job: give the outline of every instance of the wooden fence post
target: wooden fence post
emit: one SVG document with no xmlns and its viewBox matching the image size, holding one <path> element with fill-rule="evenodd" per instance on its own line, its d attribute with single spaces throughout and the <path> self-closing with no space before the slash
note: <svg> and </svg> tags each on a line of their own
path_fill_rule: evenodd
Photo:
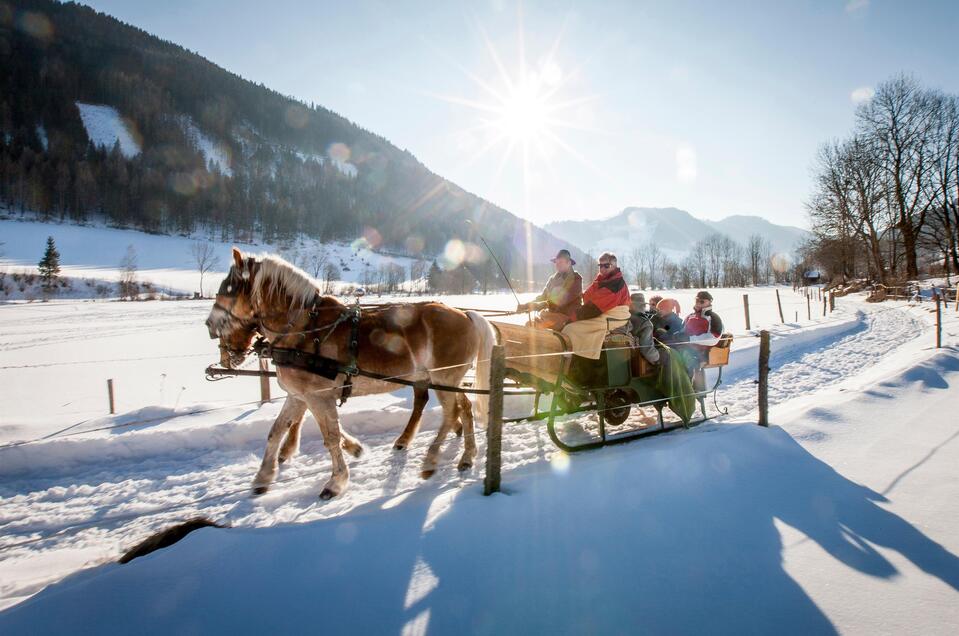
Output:
<svg viewBox="0 0 959 636">
<path fill-rule="evenodd" d="M 108 397 L 109 405 L 109 414 L 115 414 L 114 384 L 113 378 L 107 380 Z"/>
<path fill-rule="evenodd" d="M 748 294 L 743 294 L 743 301 L 745 317 L 745 323 L 747 331 L 751 329 L 749 307 Z"/>
<path fill-rule="evenodd" d="M 823 296 L 821 300 L 822 304 L 822 312 L 824 318 L 826 316 L 827 306 L 827 300 L 826 296 Z"/>
<path fill-rule="evenodd" d="M 829 309 L 830 313 L 834 311 L 835 309 L 835 295 L 834 293 L 830 293 L 829 298 Z"/>
<path fill-rule="evenodd" d="M 782 325 L 785 323 L 781 301 L 779 292 L 778 287 L 775 291 L 777 300 L 777 305 Z"/>
<path fill-rule="evenodd" d="M 768 427 L 768 380 L 770 349 L 770 333 L 766 330 L 761 330 L 760 335 L 759 366 L 758 371 L 759 376 L 758 385 L 759 426 Z"/>
<path fill-rule="evenodd" d="M 806 299 L 807 301 L 807 320 L 811 320 L 811 299 L 808 295 Z"/>
<path fill-rule="evenodd" d="M 486 472 L 484 480 L 484 495 L 489 495 L 500 490 L 501 476 L 502 419 L 503 409 L 503 385 L 505 374 L 505 348 L 501 345 L 493 345 L 490 367 L 489 419 L 487 427 Z"/>
<path fill-rule="evenodd" d="M 259 358 L 260 384 L 261 398 L 260 403 L 261 405 L 270 401 L 270 378 L 266 374 L 268 371 L 268 359 L 261 357 Z"/>
<path fill-rule="evenodd" d="M 942 300 L 939 294 L 937 292 L 935 296 L 936 308 L 936 348 L 941 348 L 942 323 L 941 316 L 941 308 Z"/>
</svg>

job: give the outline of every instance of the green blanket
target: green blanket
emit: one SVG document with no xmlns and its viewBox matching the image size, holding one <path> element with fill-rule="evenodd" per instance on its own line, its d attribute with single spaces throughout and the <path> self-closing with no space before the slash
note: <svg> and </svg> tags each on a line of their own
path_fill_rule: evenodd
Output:
<svg viewBox="0 0 959 636">
<path fill-rule="evenodd" d="M 668 399 L 668 407 L 687 425 L 696 409 L 696 401 L 692 384 L 685 366 L 683 356 L 677 351 L 668 347 L 664 347 L 669 363 L 662 365 L 656 384 L 657 389 Z"/>
</svg>

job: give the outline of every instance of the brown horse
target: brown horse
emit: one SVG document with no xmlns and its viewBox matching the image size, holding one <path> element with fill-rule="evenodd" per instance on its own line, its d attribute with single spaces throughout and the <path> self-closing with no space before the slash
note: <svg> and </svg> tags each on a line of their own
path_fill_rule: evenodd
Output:
<svg viewBox="0 0 959 636">
<path fill-rule="evenodd" d="M 262 463 L 252 485 L 255 495 L 265 492 L 276 477 L 279 462 L 295 454 L 299 441 L 299 425 L 307 408 L 315 416 L 332 460 L 332 475 L 319 496 L 326 500 L 345 491 L 350 474 L 342 452 L 343 448 L 357 458 L 363 451 L 361 443 L 340 428 L 335 401 L 346 394 L 358 396 L 397 391 L 398 385 L 366 374 L 445 386 L 457 387 L 474 360 L 477 368 L 477 389 L 488 386 L 488 362 L 496 334 L 489 323 L 476 312 L 463 312 L 433 301 L 362 310 L 354 328 L 351 309 L 334 297 L 321 295 L 318 285 L 307 274 L 276 256 L 245 256 L 234 247 L 232 265 L 217 294 L 216 301 L 206 322 L 211 338 L 220 340 L 221 363 L 228 368 L 241 364 L 249 352 L 254 336 L 259 332 L 273 347 L 295 353 L 295 360 L 335 361 L 335 367 L 324 375 L 312 367 L 275 357 L 277 380 L 288 396 L 270 431 Z M 461 471 L 471 467 L 476 453 L 471 404 L 463 393 L 435 391 L 443 411 L 443 421 L 423 461 L 422 476 L 426 479 L 434 473 L 442 443 L 458 421 L 462 424 L 464 450 L 458 466 Z M 414 416 L 394 446 L 405 447 L 415 433 L 419 418 Z M 349 387 L 348 376 L 342 372 L 352 361 L 360 372 Z M 485 419 L 487 399 L 477 396 L 477 414 Z M 426 392 L 418 392 L 416 409 L 421 412 Z M 356 347 L 350 346 L 355 334 Z"/>
</svg>

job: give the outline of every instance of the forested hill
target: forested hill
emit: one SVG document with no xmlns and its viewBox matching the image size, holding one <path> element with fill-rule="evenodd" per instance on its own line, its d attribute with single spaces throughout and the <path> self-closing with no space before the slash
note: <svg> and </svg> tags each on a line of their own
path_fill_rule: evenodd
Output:
<svg viewBox="0 0 959 636">
<path fill-rule="evenodd" d="M 442 252 L 450 239 L 479 242 L 466 220 L 471 219 L 516 276 L 524 272 L 527 235 L 524 221 L 430 172 L 410 154 L 321 106 L 305 104 L 248 81 L 175 44 L 160 39 L 85 6 L 40 0 L 21 0 L 12 4 L 0 0 L 0 199 L 7 206 L 80 221 L 101 216 L 115 224 L 170 234 L 213 226 L 223 238 L 281 240 L 301 232 L 326 240 L 351 240 L 364 235 L 373 245 L 428 256 Z M 565 245 L 539 228 L 532 227 L 532 254 L 538 262 Z"/>
</svg>

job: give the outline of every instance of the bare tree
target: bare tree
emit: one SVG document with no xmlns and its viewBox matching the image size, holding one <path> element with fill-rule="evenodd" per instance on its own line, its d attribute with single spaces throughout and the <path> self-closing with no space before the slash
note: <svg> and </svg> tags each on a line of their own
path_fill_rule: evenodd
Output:
<svg viewBox="0 0 959 636">
<path fill-rule="evenodd" d="M 915 79 L 902 75 L 879 85 L 873 98 L 861 106 L 857 114 L 861 132 L 875 141 L 881 151 L 888 200 L 896 218 L 896 229 L 901 238 L 908 277 L 918 277 L 918 239 L 934 200 L 930 187 L 931 175 L 935 164 L 930 155 L 934 146 L 931 136 L 934 126 L 936 101 L 928 91 L 923 91 Z"/>
<path fill-rule="evenodd" d="M 199 293 L 202 298 L 204 293 L 203 281 L 205 273 L 219 266 L 220 258 L 216 253 L 214 243 L 207 241 L 196 241 L 191 246 L 191 252 L 196 266 L 200 275 L 200 286 Z"/>
<path fill-rule="evenodd" d="M 125 298 L 134 299 L 137 297 L 139 289 L 137 281 L 138 259 L 134 246 L 131 243 L 127 248 L 126 252 L 119 265 L 121 271 L 119 288 L 121 297 Z"/>
<path fill-rule="evenodd" d="M 333 294 L 335 291 L 335 282 L 341 275 L 340 269 L 333 262 L 329 262 L 324 265 L 323 278 L 324 284 L 323 289 L 323 293 L 327 295 Z"/>
</svg>

